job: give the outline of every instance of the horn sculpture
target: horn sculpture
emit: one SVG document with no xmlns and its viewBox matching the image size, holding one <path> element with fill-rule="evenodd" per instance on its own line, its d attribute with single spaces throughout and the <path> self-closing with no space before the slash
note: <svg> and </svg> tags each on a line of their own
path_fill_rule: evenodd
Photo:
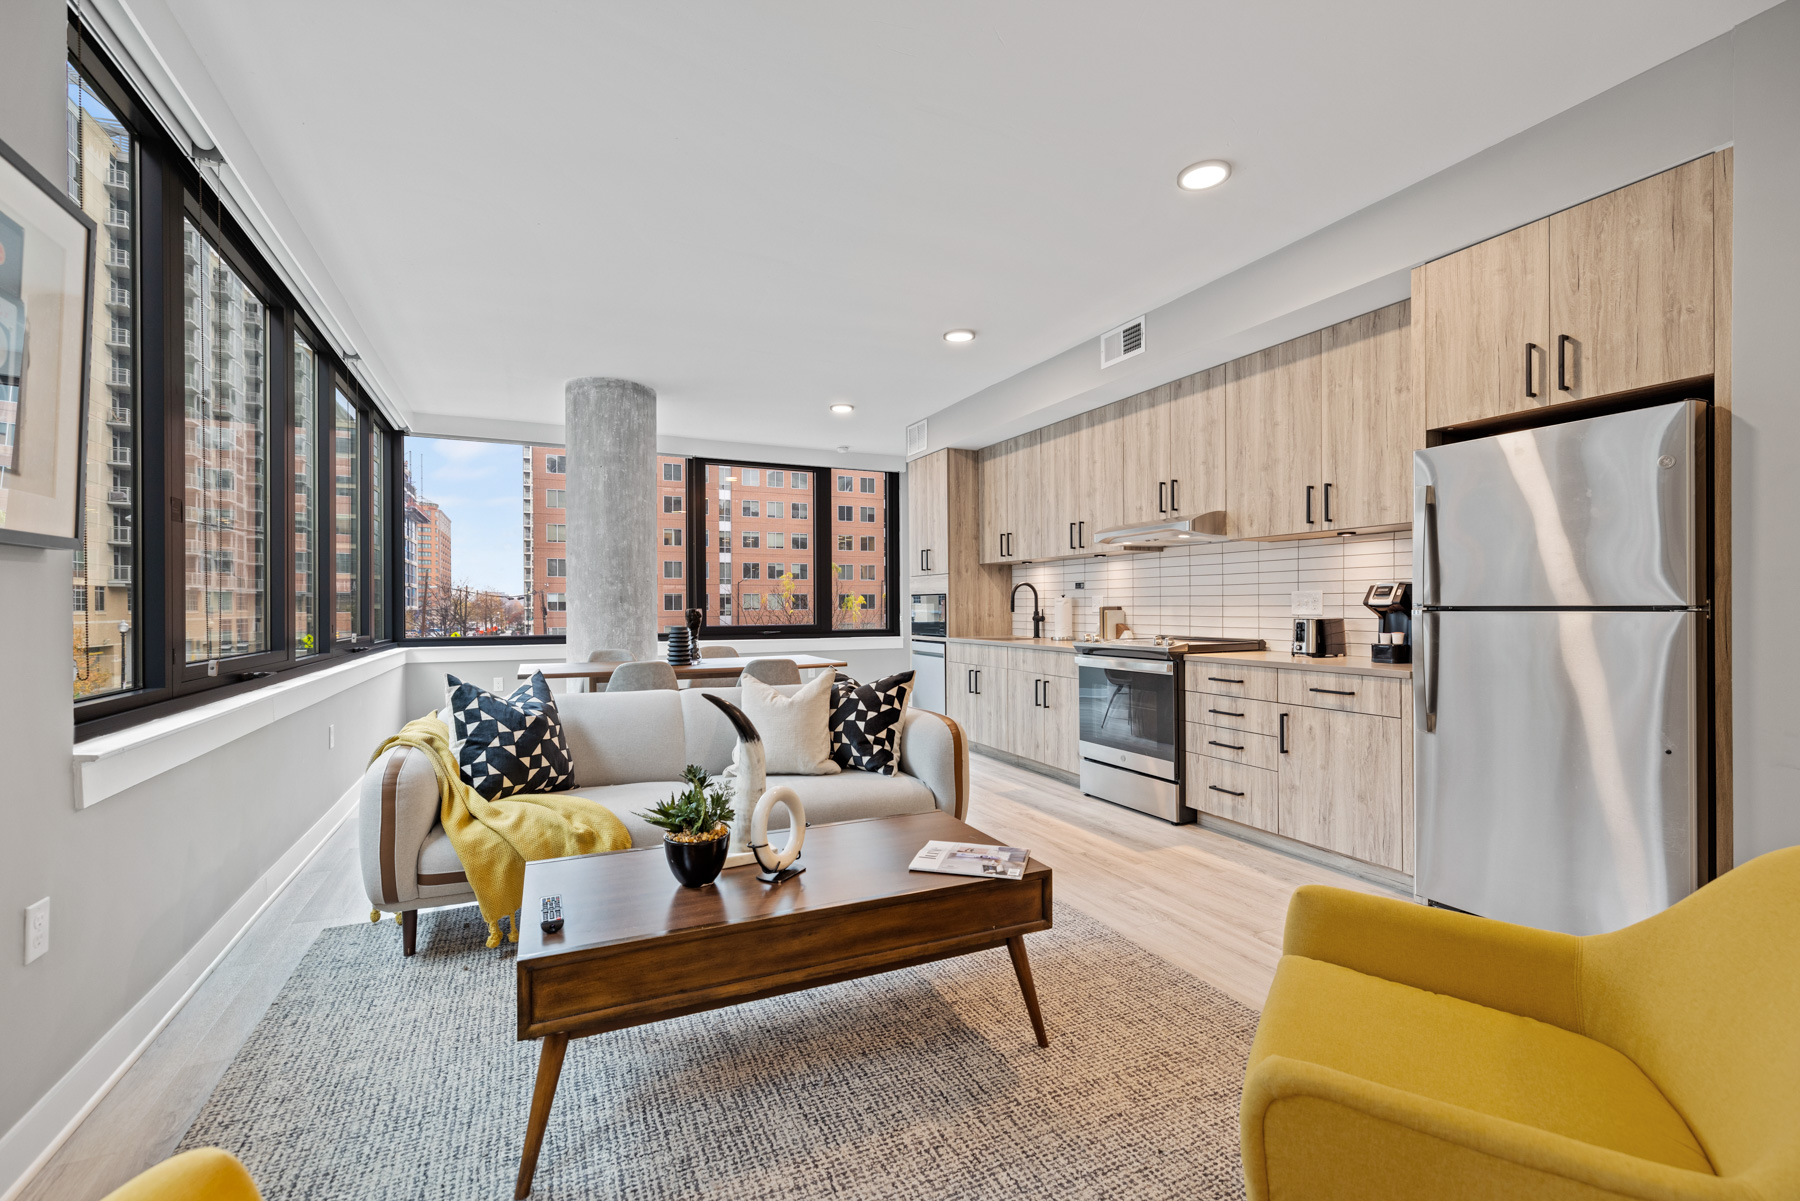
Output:
<svg viewBox="0 0 1800 1201">
<path fill-rule="evenodd" d="M 766 789 L 765 751 L 760 735 L 748 717 L 737 707 L 710 690 L 703 695 L 727 717 L 739 738 L 733 782 L 733 820 L 725 868 L 730 868 L 754 863 L 762 870 L 758 878 L 775 884 L 805 870 L 792 866 L 800 855 L 805 833 L 804 807 L 798 795 L 788 786 Z M 768 849 L 768 818 L 777 804 L 786 808 L 790 821 L 789 839 L 778 853 Z"/>
</svg>

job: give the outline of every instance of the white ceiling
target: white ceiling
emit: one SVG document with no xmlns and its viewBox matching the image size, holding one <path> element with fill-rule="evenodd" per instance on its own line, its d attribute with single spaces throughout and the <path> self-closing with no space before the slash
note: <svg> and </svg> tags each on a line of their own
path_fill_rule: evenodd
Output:
<svg viewBox="0 0 1800 1201">
<path fill-rule="evenodd" d="M 657 388 L 664 432 L 712 439 L 898 453 L 903 426 L 1277 249 L 1730 28 L 1772 0 L 1523 0 L 1478 6 L 1430 0 L 1245 4 L 1241 0 L 1125 5 L 984 2 L 654 4 L 160 0 L 211 79 L 190 89 L 247 140 L 226 155 L 253 153 L 278 195 L 278 219 L 328 274 L 379 380 L 429 429 L 435 416 L 560 423 L 563 381 L 581 374 L 631 377 Z M 1177 192 L 1175 171 L 1209 156 L 1234 161 L 1235 177 L 1211 194 Z M 974 345 L 949 347 L 940 333 L 961 325 L 981 331 Z M 825 411 L 838 399 L 858 406 L 848 419 Z"/>
</svg>

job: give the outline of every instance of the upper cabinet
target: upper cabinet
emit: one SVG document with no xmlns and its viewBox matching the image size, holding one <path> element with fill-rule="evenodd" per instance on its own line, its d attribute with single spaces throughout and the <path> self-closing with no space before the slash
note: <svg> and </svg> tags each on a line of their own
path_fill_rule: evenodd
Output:
<svg viewBox="0 0 1800 1201">
<path fill-rule="evenodd" d="M 922 575 L 948 572 L 949 520 L 948 467 L 950 451 L 943 450 L 916 459 L 908 464 L 908 513 L 913 546 L 909 574 Z"/>
<path fill-rule="evenodd" d="M 1430 263 L 1413 272 L 1413 303 L 1420 339 L 1417 385 L 1428 427 L 1440 428 L 1566 401 L 1607 395 L 1710 375 L 1714 369 L 1714 165 L 1710 155 Z"/>
<path fill-rule="evenodd" d="M 1167 504 L 1170 515 L 1183 519 L 1227 510 L 1227 367 L 1223 365 L 1177 380 L 1171 387 L 1166 428 L 1161 432 L 1167 448 Z"/>
<path fill-rule="evenodd" d="M 1231 538 L 1257 538 L 1323 530 L 1320 468 L 1321 410 L 1321 332 L 1315 332 L 1236 360 L 1228 365 L 1226 434 L 1231 467 L 1227 532 Z"/>
<path fill-rule="evenodd" d="M 1713 288 L 1713 164 L 1710 155 L 1549 217 L 1549 308 L 1554 360 L 1552 367 L 1554 400 L 1582 399 L 1711 375 L 1714 369 Z"/>
<path fill-rule="evenodd" d="M 1412 360 L 1410 302 L 1403 301 L 1322 330 L 1321 366 L 1320 523 L 1334 531 L 1410 523 L 1412 512 L 1412 450 L 1422 445 L 1423 417 L 1411 379 Z"/>
</svg>

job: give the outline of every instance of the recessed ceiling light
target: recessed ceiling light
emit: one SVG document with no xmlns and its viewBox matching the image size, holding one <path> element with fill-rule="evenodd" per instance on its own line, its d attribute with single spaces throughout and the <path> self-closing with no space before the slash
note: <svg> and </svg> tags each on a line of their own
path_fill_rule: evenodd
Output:
<svg viewBox="0 0 1800 1201">
<path fill-rule="evenodd" d="M 1186 167 L 1177 175 L 1177 184 L 1182 190 L 1197 191 L 1214 187 L 1225 181 L 1231 174 L 1231 165 L 1223 160 L 1214 159 L 1197 162 Z"/>
<path fill-rule="evenodd" d="M 847 403 L 839 402 L 830 405 L 830 411 L 837 414 L 848 414 L 854 411 L 854 405 Z"/>
<path fill-rule="evenodd" d="M 965 343 L 973 341 L 976 336 L 975 330 L 967 329 L 952 329 L 943 335 L 944 340 L 951 343 Z"/>
</svg>

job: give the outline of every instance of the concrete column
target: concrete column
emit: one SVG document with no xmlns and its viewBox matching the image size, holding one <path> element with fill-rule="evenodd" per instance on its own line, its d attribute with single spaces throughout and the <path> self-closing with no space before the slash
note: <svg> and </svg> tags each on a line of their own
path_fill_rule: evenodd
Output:
<svg viewBox="0 0 1800 1201">
<path fill-rule="evenodd" d="M 565 391 L 567 469 L 567 658 L 584 661 L 592 651 L 608 647 L 625 648 L 637 659 L 657 658 L 656 511 L 656 394 L 652 388 L 628 380 L 592 377 L 568 381 Z"/>
</svg>

